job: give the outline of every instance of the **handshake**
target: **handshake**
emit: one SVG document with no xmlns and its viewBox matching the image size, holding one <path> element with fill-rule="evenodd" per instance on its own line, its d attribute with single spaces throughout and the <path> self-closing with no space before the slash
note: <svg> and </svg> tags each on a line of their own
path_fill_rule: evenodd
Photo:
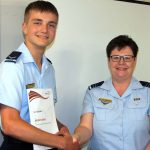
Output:
<svg viewBox="0 0 150 150">
<path fill-rule="evenodd" d="M 59 136 L 61 136 L 62 140 L 63 141 L 61 146 L 59 147 L 62 147 L 58 150 L 81 150 L 81 146 L 79 142 L 76 137 L 71 135 L 67 127 L 64 126 L 64 128 L 63 126 L 57 134 Z"/>
</svg>

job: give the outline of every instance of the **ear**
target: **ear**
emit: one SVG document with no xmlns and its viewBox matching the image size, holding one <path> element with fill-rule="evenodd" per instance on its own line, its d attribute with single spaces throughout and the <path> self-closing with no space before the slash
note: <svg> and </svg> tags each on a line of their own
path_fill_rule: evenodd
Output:
<svg viewBox="0 0 150 150">
<path fill-rule="evenodd" d="M 22 31 L 25 35 L 27 32 L 27 25 L 24 21 L 22 24 Z"/>
</svg>

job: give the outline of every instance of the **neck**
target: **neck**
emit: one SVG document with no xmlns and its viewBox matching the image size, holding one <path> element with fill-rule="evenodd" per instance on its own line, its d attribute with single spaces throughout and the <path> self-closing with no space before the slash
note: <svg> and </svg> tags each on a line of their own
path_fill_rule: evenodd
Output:
<svg viewBox="0 0 150 150">
<path fill-rule="evenodd" d="M 112 82 L 114 86 L 114 87 L 119 95 L 122 96 L 126 90 L 128 88 L 131 81 L 132 80 L 117 82 L 119 81 L 113 80 Z"/>
<path fill-rule="evenodd" d="M 42 66 L 42 58 L 44 54 L 45 50 L 45 48 L 36 46 L 30 45 L 26 43 L 25 43 L 29 50 L 35 62 L 40 70 L 41 70 Z"/>
</svg>

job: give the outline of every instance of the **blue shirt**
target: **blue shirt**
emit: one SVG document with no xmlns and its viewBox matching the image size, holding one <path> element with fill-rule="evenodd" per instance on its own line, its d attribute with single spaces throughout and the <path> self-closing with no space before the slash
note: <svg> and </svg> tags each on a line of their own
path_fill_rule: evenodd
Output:
<svg viewBox="0 0 150 150">
<path fill-rule="evenodd" d="M 100 86 L 95 87 L 87 90 L 84 100 L 83 105 L 83 114 L 90 112 L 94 114 L 93 123 L 93 135 L 90 142 L 90 150 L 145 150 L 146 145 L 149 143 L 150 137 L 150 126 L 149 122 L 150 108 L 150 88 L 142 86 L 140 82 L 133 78 L 128 88 L 122 96 L 120 97 L 116 91 L 112 83 L 111 79 L 106 81 Z"/>
<path fill-rule="evenodd" d="M 24 43 L 16 50 L 21 52 L 21 54 L 17 60 L 16 63 L 3 61 L 1 64 L 0 87 L 0 103 L 16 109 L 20 112 L 20 114 L 21 118 L 29 123 L 30 121 L 28 104 L 27 93 L 27 89 L 28 85 L 34 85 L 33 89 L 34 88 L 38 88 L 43 89 L 51 88 L 53 92 L 54 101 L 56 102 L 57 96 L 56 91 L 55 76 L 54 69 L 52 65 L 47 59 L 44 55 L 42 61 L 42 68 L 40 71 L 39 69 L 25 44 Z"/>
</svg>

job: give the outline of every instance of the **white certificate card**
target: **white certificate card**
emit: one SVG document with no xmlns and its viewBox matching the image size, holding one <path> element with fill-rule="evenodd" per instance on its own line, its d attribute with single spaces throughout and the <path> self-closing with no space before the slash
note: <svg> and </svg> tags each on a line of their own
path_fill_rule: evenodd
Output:
<svg viewBox="0 0 150 150">
<path fill-rule="evenodd" d="M 57 132 L 58 132 L 58 128 L 56 120 L 55 112 L 54 107 L 53 94 L 51 89 L 27 89 L 28 97 L 29 110 L 30 116 L 30 121 L 32 125 L 38 128 L 47 132 L 54 134 Z M 52 149 L 49 147 L 47 147 L 34 144 L 34 146 L 33 144 L 34 150 L 41 150 Z"/>
</svg>

